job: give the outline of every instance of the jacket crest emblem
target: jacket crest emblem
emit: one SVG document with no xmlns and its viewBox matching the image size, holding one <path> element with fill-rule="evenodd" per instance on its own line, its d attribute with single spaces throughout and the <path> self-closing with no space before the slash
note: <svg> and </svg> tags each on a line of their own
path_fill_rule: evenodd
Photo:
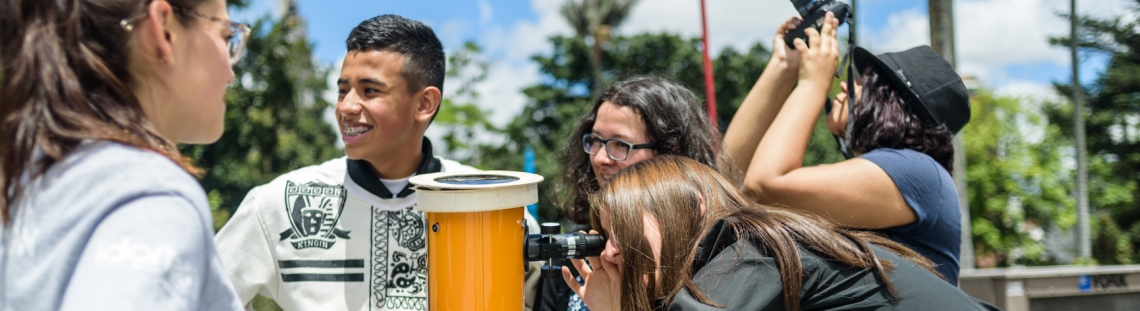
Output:
<svg viewBox="0 0 1140 311">
<path fill-rule="evenodd" d="M 335 243 L 337 238 L 349 239 L 349 231 L 337 229 L 337 224 L 344 208 L 346 193 L 343 187 L 314 182 L 302 184 L 287 181 L 285 192 L 286 214 L 290 221 L 291 227 L 280 233 L 280 241 L 288 240 L 296 250 L 314 247 L 328 249 Z"/>
</svg>

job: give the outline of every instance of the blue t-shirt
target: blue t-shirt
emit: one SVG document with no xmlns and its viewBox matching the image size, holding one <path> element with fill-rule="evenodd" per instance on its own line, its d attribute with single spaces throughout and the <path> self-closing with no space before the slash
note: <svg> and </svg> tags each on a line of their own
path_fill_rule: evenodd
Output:
<svg viewBox="0 0 1140 311">
<path fill-rule="evenodd" d="M 890 176 L 908 205 L 914 210 L 918 220 L 905 225 L 879 230 L 889 238 L 906 246 L 932 260 L 937 265 L 937 269 L 953 286 L 958 284 L 960 246 L 961 242 L 961 216 L 957 191 L 949 172 L 928 155 L 909 149 L 898 149 L 880 148 L 859 156 L 876 164 Z"/>
</svg>

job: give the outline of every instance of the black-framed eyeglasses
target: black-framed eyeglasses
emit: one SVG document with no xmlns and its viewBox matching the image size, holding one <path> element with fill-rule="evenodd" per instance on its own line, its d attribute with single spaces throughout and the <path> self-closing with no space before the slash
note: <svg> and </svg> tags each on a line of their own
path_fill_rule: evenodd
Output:
<svg viewBox="0 0 1140 311">
<path fill-rule="evenodd" d="M 202 14 L 192 10 L 179 7 L 173 7 L 173 10 L 179 13 L 205 19 L 209 21 L 223 25 L 230 29 L 230 34 L 227 38 L 227 47 L 229 54 L 229 59 L 230 65 L 236 64 L 244 55 L 244 51 L 249 37 L 251 33 L 251 29 L 249 25 Z M 137 16 L 125 19 L 120 21 L 120 26 L 129 31 L 133 30 L 134 23 L 146 17 L 146 13 Z"/>
<path fill-rule="evenodd" d="M 616 161 L 623 161 L 627 159 L 630 152 L 635 149 L 654 148 L 655 144 L 650 143 L 640 144 L 634 144 L 620 140 L 614 139 L 603 139 L 590 133 L 582 134 L 582 142 L 584 151 L 590 155 L 596 155 L 604 145 L 609 158 Z"/>
</svg>

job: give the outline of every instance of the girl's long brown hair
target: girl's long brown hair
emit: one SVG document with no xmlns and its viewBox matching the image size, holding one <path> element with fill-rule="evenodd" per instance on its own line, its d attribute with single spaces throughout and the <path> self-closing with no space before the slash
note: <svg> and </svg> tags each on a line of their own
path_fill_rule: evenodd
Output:
<svg viewBox="0 0 1140 311">
<path fill-rule="evenodd" d="M 819 217 L 788 209 L 765 206 L 754 203 L 742 194 L 733 183 L 708 166 L 688 158 L 673 156 L 661 156 L 636 164 L 618 173 L 592 198 L 591 220 L 594 228 L 602 228 L 598 220 L 601 213 L 606 213 L 611 221 L 611 231 L 602 231 L 603 235 L 616 240 L 622 259 L 622 277 L 621 310 L 653 310 L 655 301 L 669 302 L 682 289 L 688 289 L 694 297 L 707 304 L 714 304 L 698 291 L 692 280 L 696 272 L 693 268 L 697 242 L 712 225 L 722 219 L 735 231 L 738 241 L 751 243 L 763 253 L 770 254 L 776 262 L 780 274 L 786 310 L 798 310 L 804 275 L 798 246 L 814 252 L 822 257 L 839 262 L 855 269 L 871 269 L 897 300 L 898 294 L 886 273 L 894 268 L 894 263 L 876 256 L 869 245 L 874 244 L 922 267 L 937 275 L 932 262 L 902 245 L 872 233 L 840 228 Z M 645 216 L 655 219 L 661 229 L 661 261 L 654 261 L 651 249 L 643 231 Z M 660 279 L 654 274 L 658 264 L 661 268 Z M 705 212 L 699 210 L 703 201 Z M 649 279 L 648 287 L 641 283 Z"/>
<path fill-rule="evenodd" d="M 159 134 L 146 116 L 132 89 L 136 81 L 128 71 L 128 63 L 131 58 L 130 32 L 119 25 L 121 20 L 144 14 L 146 5 L 151 0 L 0 0 L 0 80 L 0 146 L 0 225 L 7 224 L 12 216 L 17 199 L 26 188 L 21 179 L 33 180 L 70 154 L 85 140 L 106 140 L 153 151 L 163 155 L 193 174 L 197 172 L 180 154 L 175 144 Z M 206 0 L 165 0 L 175 7 L 195 9 Z M 181 24 L 190 26 L 193 20 L 179 15 Z M 38 150 L 43 155 L 37 160 L 35 154 Z"/>
</svg>

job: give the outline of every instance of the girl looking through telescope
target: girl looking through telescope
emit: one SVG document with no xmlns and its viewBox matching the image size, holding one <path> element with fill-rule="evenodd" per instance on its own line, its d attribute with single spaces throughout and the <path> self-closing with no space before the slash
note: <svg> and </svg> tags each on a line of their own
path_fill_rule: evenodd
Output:
<svg viewBox="0 0 1140 311">
<path fill-rule="evenodd" d="M 708 166 L 684 157 L 660 156 L 634 165 L 612 177 L 599 193 L 591 197 L 591 223 L 609 240 L 601 256 L 589 258 L 589 267 L 582 259 L 571 259 L 586 281 L 582 286 L 564 270 L 564 282 L 581 296 L 590 310 L 810 310 L 848 308 L 864 310 L 997 310 L 940 279 L 929 260 L 900 244 L 870 232 L 839 228 L 821 217 L 794 210 L 761 205 L 744 196 L 731 181 Z"/>
</svg>

